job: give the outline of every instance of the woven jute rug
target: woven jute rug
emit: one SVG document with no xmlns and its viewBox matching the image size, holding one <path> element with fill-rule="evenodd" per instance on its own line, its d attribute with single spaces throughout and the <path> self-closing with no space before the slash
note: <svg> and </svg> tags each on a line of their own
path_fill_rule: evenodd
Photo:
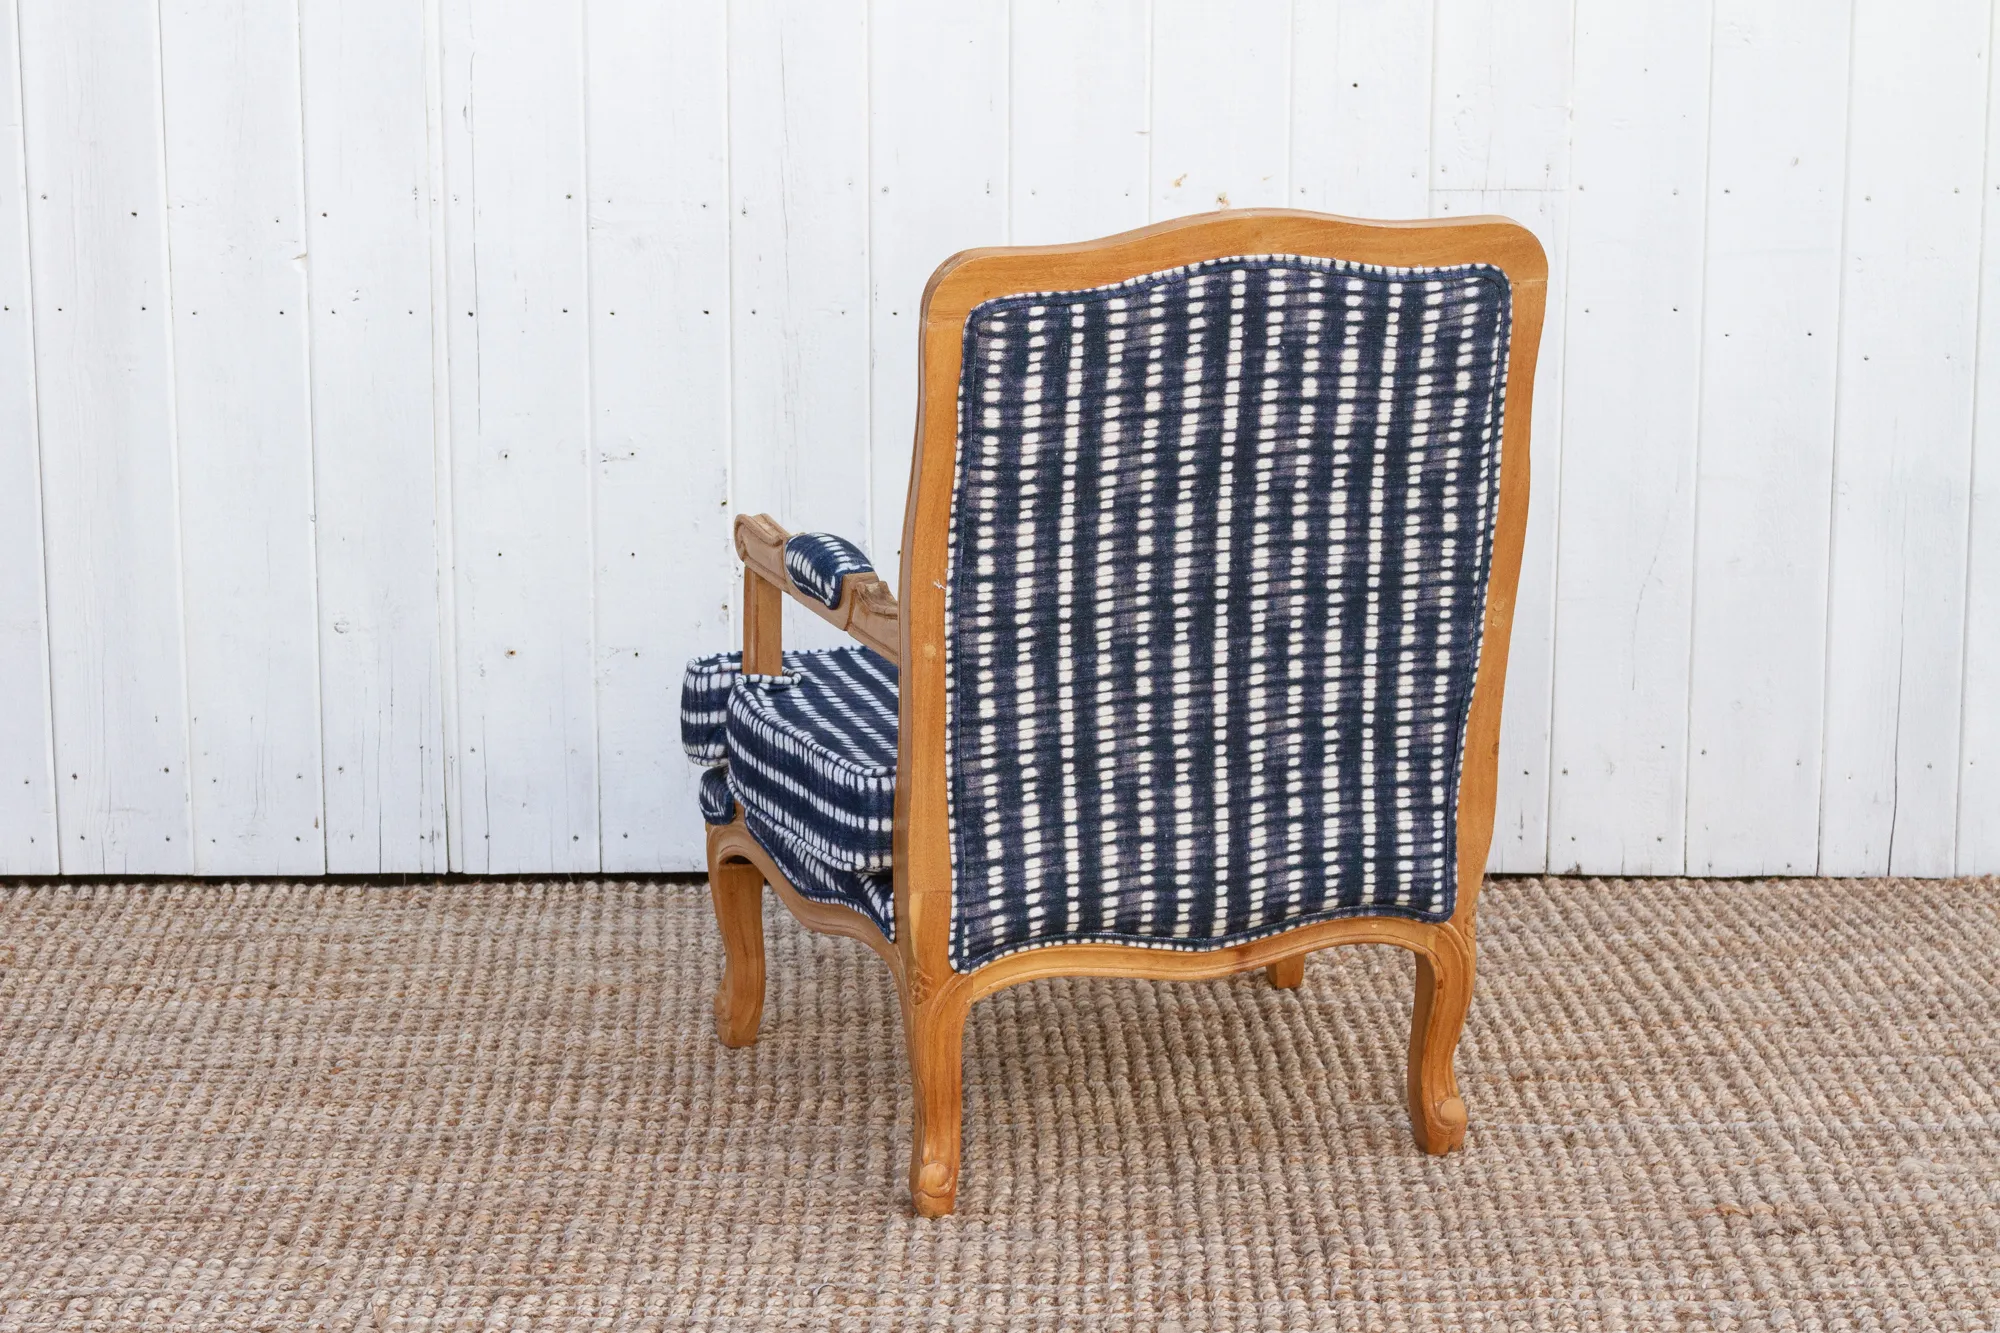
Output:
<svg viewBox="0 0 2000 1333">
<path fill-rule="evenodd" d="M 769 905 L 771 993 L 759 1046 L 730 1052 L 711 1035 L 718 954 L 704 889 L 671 883 L 33 885 L 0 890 L 0 1328 L 733 1329 L 1994 1328 L 2000 1292 L 2000 882 L 1497 880 L 1481 901 L 1481 978 L 1459 1064 L 1472 1124 L 1464 1152 L 1433 1160 L 1414 1148 L 1400 1102 L 1412 963 L 1386 948 L 1318 955 L 1300 992 L 1274 992 L 1257 976 L 1185 985 L 1080 980 L 1031 983 L 975 1008 L 967 1046 L 966 1164 L 958 1216 L 918 1220 L 903 1193 L 910 1117 L 898 1019 L 886 971 L 860 944 L 810 936 Z"/>
</svg>

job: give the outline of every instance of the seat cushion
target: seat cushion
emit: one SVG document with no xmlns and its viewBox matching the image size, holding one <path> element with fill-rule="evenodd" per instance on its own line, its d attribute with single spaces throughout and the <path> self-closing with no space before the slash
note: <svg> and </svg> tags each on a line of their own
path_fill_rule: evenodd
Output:
<svg viewBox="0 0 2000 1333">
<path fill-rule="evenodd" d="M 796 663 L 787 655 L 787 673 L 780 677 L 739 676 L 726 705 L 725 736 L 730 789 L 749 813 L 828 868 L 855 872 L 887 870 L 891 865 L 897 726 L 897 671 L 869 649 L 854 647 L 801 655 Z"/>
<path fill-rule="evenodd" d="M 728 651 L 695 658 L 687 662 L 682 687 L 680 722 L 683 747 L 690 760 L 703 764 L 719 764 L 727 758 L 725 736 L 726 706 L 730 693 L 741 674 L 741 651 Z M 853 649 L 824 649 L 816 650 L 786 650 L 781 657 L 786 673 L 796 673 L 812 660 L 828 652 L 847 652 Z"/>
<path fill-rule="evenodd" d="M 745 810 L 746 827 L 768 853 L 796 892 L 810 900 L 855 908 L 870 919 L 886 938 L 894 941 L 893 876 L 889 871 L 856 871 L 834 868 L 820 861 L 752 811 Z"/>
<path fill-rule="evenodd" d="M 728 786 L 726 765 L 718 764 L 703 771 L 698 788 L 698 803 L 705 822 L 711 825 L 726 825 L 734 819 L 736 807 L 735 799 Z"/>
</svg>

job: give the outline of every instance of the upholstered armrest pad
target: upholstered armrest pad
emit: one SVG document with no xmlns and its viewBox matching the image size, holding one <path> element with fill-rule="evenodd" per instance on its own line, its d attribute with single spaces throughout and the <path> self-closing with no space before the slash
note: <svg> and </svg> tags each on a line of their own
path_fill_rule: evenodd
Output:
<svg viewBox="0 0 2000 1333">
<path fill-rule="evenodd" d="M 798 590 L 831 608 L 839 606 L 843 580 L 849 574 L 873 572 L 873 565 L 857 545 L 836 535 L 824 533 L 802 533 L 790 537 L 785 546 L 785 566 Z"/>
</svg>

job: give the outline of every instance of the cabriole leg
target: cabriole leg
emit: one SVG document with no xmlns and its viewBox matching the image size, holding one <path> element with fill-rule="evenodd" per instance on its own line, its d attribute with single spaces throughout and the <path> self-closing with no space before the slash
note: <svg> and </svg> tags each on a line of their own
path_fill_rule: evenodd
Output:
<svg viewBox="0 0 2000 1333">
<path fill-rule="evenodd" d="M 728 1048 L 752 1045 L 757 1039 L 765 993 L 765 967 L 762 916 L 763 875 L 751 864 L 738 860 L 711 859 L 710 870 L 712 898 L 724 948 L 725 962 L 724 975 L 714 1003 L 719 1040 Z"/>
<path fill-rule="evenodd" d="M 1407 1075 L 1409 1107 L 1416 1140 L 1426 1153 L 1446 1154 L 1462 1144 L 1468 1116 L 1456 1084 L 1454 1058 L 1472 993 L 1474 966 L 1471 946 L 1455 947 L 1449 939 L 1436 956 L 1416 955 L 1416 991 Z"/>
<path fill-rule="evenodd" d="M 955 1206 L 960 1161 L 963 1099 L 962 1046 L 968 1006 L 948 993 L 919 1004 L 906 1001 L 904 1009 L 915 1105 L 909 1182 L 913 1205 L 920 1215 L 934 1218 L 950 1214 Z"/>
</svg>

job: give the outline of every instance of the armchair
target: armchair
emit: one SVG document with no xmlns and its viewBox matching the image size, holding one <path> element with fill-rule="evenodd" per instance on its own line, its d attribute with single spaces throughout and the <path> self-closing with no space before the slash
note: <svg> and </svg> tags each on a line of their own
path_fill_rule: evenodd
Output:
<svg viewBox="0 0 2000 1333">
<path fill-rule="evenodd" d="M 1467 1124 L 1452 1061 L 1473 986 L 1475 904 L 1491 835 L 1501 693 L 1526 512 L 1530 400 L 1547 268 L 1533 235 L 1501 218 L 1376 224 L 1278 209 L 1187 218 L 1081 245 L 965 251 L 940 267 L 924 294 L 917 432 L 897 599 L 852 544 L 747 515 L 735 527 L 745 571 L 743 651 L 691 663 L 683 701 L 684 742 L 701 763 L 712 893 L 726 960 L 715 1016 L 725 1045 L 755 1041 L 764 997 L 762 885 L 809 928 L 860 938 L 886 960 L 899 993 L 916 1103 L 909 1190 L 923 1215 L 951 1212 L 959 1180 L 962 1029 L 973 1002 L 1023 980 L 1069 974 L 1198 979 L 1263 967 L 1275 986 L 1298 986 L 1307 954 L 1342 943 L 1393 943 L 1417 959 L 1406 1093 L 1417 1143 L 1434 1154 L 1459 1146 Z M 849 632 L 860 647 L 788 654 L 779 641 L 785 595 Z"/>
</svg>

